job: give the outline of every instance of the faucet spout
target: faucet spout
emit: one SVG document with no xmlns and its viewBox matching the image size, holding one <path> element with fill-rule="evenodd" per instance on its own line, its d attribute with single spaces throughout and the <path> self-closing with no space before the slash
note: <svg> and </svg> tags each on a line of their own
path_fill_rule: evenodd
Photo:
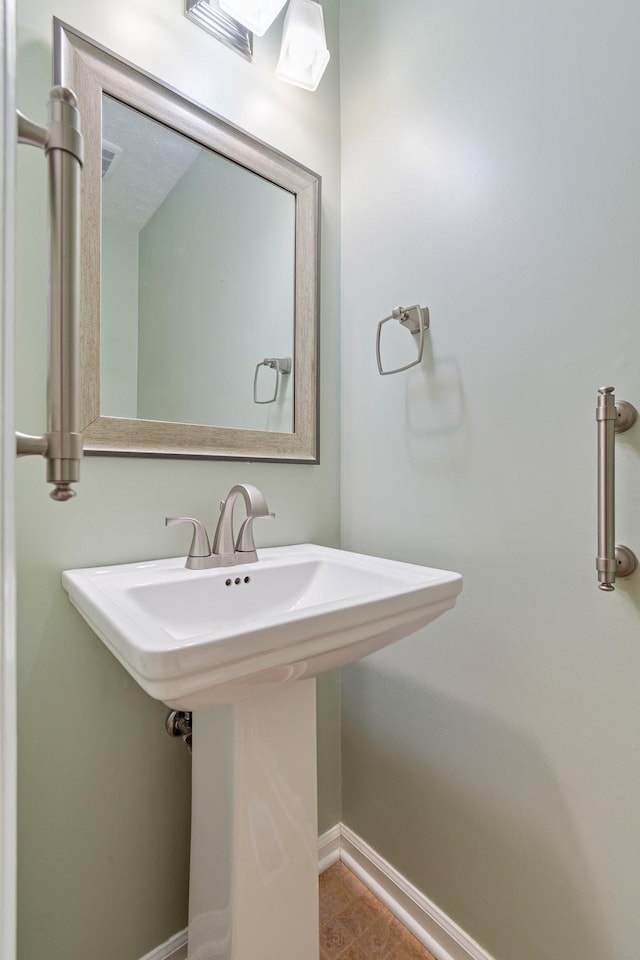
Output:
<svg viewBox="0 0 640 960">
<path fill-rule="evenodd" d="M 236 484 L 230 490 L 225 500 L 220 503 L 220 516 L 216 530 L 212 550 L 210 546 L 206 531 L 200 522 L 193 518 L 181 517 L 168 517 L 164 519 L 167 526 L 179 523 L 191 523 L 194 528 L 193 540 L 185 564 L 187 568 L 197 570 L 257 562 L 258 558 L 253 535 L 253 520 L 261 518 L 271 518 L 275 515 L 270 512 L 266 501 L 260 490 L 251 484 Z M 244 499 L 247 517 L 241 525 L 237 540 L 234 536 L 233 516 L 235 504 L 240 497 Z"/>
<path fill-rule="evenodd" d="M 250 484 L 236 484 L 230 490 L 226 498 L 221 504 L 221 514 L 214 537 L 212 556 L 217 558 L 218 565 L 228 565 L 255 561 L 257 557 L 251 533 L 252 521 L 257 518 L 274 516 L 270 512 L 264 496 L 258 488 Z M 241 496 L 244 500 L 247 516 L 237 540 L 234 535 L 233 518 L 235 504 Z"/>
</svg>

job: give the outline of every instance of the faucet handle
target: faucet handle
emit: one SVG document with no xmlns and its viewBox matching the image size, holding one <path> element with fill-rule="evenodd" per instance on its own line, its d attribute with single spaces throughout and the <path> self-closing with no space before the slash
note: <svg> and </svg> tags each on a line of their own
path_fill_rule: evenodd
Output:
<svg viewBox="0 0 640 960">
<path fill-rule="evenodd" d="M 165 525 L 169 526 L 182 523 L 191 523 L 194 528 L 193 536 L 187 560 L 187 565 L 190 558 L 198 558 L 209 557 L 211 554 L 211 548 L 208 536 L 206 530 L 200 521 L 196 519 L 188 517 L 165 517 Z"/>
<path fill-rule="evenodd" d="M 256 552 L 256 548 L 253 533 L 253 522 L 257 519 L 271 519 L 275 518 L 275 513 L 268 513 L 261 515 L 247 517 L 242 524 L 236 541 L 235 548 L 236 554 L 251 554 L 253 559 L 257 559 Z"/>
</svg>

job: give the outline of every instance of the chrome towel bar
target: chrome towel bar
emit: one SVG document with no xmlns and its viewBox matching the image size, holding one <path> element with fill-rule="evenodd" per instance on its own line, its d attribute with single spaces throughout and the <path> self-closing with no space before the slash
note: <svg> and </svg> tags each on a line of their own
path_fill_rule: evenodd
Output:
<svg viewBox="0 0 640 960">
<path fill-rule="evenodd" d="M 622 544 L 615 544 L 615 433 L 626 432 L 637 420 L 637 410 L 629 402 L 621 401 L 616 404 L 613 387 L 603 387 L 598 390 L 596 414 L 598 445 L 598 546 L 596 562 L 598 588 L 604 591 L 613 591 L 616 577 L 626 577 L 633 573 L 637 565 L 637 559 L 632 550 Z"/>
<path fill-rule="evenodd" d="M 48 106 L 48 127 L 41 127 L 17 112 L 18 142 L 42 148 L 48 160 L 49 258 L 47 416 L 47 432 L 39 436 L 16 433 L 17 456 L 40 455 L 47 459 L 47 482 L 55 484 L 50 496 L 56 501 L 65 501 L 76 495 L 70 484 L 79 481 L 79 466 L 82 455 L 82 435 L 79 428 L 79 312 L 80 260 L 80 173 L 83 163 L 83 140 L 80 130 L 80 119 L 75 94 L 65 87 L 53 87 Z"/>
</svg>

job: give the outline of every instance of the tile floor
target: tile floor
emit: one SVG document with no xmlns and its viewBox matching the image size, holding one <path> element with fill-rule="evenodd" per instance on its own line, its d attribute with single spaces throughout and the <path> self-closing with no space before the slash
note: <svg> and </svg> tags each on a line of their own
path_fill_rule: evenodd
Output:
<svg viewBox="0 0 640 960">
<path fill-rule="evenodd" d="M 434 960 L 432 955 L 374 896 L 362 882 L 341 862 L 337 862 L 320 875 L 320 960 Z"/>
</svg>

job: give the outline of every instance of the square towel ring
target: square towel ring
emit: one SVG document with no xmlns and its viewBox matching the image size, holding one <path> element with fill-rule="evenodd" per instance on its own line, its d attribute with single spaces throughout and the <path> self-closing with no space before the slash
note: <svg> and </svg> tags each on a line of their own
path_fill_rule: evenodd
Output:
<svg viewBox="0 0 640 960">
<path fill-rule="evenodd" d="M 283 358 L 266 358 L 257 364 L 255 370 L 253 386 L 253 402 L 257 404 L 267 404 L 275 402 L 278 396 L 281 374 L 286 375 L 290 374 L 292 369 L 292 357 L 285 357 Z M 265 400 L 258 400 L 258 381 L 260 370 L 262 366 L 275 370 L 276 376 L 273 396 Z"/>
<path fill-rule="evenodd" d="M 425 334 L 425 330 L 429 329 L 430 321 L 428 308 L 416 305 L 407 308 L 399 307 L 393 310 L 391 314 L 378 323 L 376 341 L 376 355 L 378 370 L 381 376 L 398 373 L 409 369 L 419 364 L 423 357 Z M 381 354 L 381 332 L 384 324 L 395 319 L 414 336 L 419 336 L 418 353 L 416 360 L 399 368 L 388 370 L 383 369 Z"/>
</svg>

